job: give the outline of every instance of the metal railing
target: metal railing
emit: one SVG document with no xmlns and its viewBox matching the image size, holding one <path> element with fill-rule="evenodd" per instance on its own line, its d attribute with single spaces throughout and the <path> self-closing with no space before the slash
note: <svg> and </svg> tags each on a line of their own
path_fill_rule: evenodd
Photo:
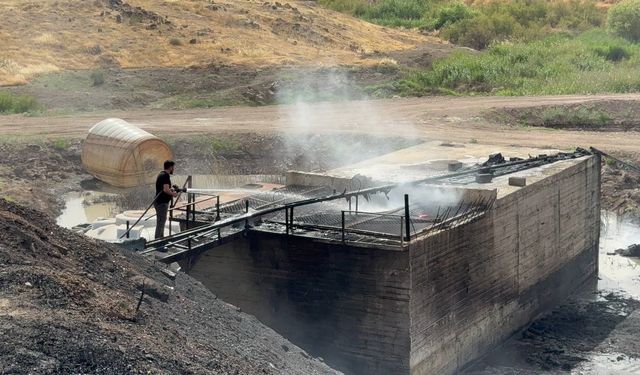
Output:
<svg viewBox="0 0 640 375">
<path fill-rule="evenodd" d="M 344 210 L 341 213 L 341 239 L 342 243 L 346 243 L 348 233 L 383 237 L 398 240 L 402 248 L 404 242 L 410 240 L 405 237 L 405 223 L 406 217 L 402 215 L 386 214 L 358 211 Z M 375 230 L 370 230 L 371 224 L 381 223 L 385 228 L 383 229 L 379 227 Z"/>
</svg>

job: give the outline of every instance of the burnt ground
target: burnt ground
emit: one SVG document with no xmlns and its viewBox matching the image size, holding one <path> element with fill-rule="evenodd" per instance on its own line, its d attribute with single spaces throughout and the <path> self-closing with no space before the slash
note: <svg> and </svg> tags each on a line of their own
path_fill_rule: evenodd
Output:
<svg viewBox="0 0 640 375">
<path fill-rule="evenodd" d="M 415 144 L 418 140 L 396 137 L 386 138 L 362 135 L 298 135 L 293 137 L 280 134 L 240 133 L 219 133 L 215 135 L 201 135 L 186 137 L 168 137 L 167 142 L 173 147 L 179 175 L 198 174 L 237 175 L 246 174 L 280 174 L 292 169 L 310 171 L 320 171 L 355 162 Z M 109 189 L 105 185 L 85 172 L 80 159 L 82 140 L 61 138 L 48 140 L 16 140 L 0 142 L 0 182 L 1 196 L 57 216 L 64 207 L 63 195 L 71 191 Z"/>
<path fill-rule="evenodd" d="M 173 279 L 162 273 L 159 267 L 138 255 L 105 243 L 92 240 L 56 226 L 54 221 L 45 214 L 0 199 L 0 299 L 0 372 L 4 374 L 57 374 L 80 373 L 107 374 L 326 374 L 335 372 L 237 308 L 220 301 L 200 283 L 181 272 Z M 136 308 L 143 290 L 144 295 L 138 312 Z"/>
<path fill-rule="evenodd" d="M 491 351 L 488 355 L 472 364 L 463 373 L 468 375 L 511 374 L 525 375 L 532 374 L 556 374 L 580 371 L 594 361 L 594 353 L 602 354 L 607 358 L 596 365 L 601 366 L 610 362 L 621 363 L 640 356 L 640 347 L 628 340 L 618 339 L 638 331 L 637 326 L 640 322 L 637 310 L 640 306 L 640 301 L 607 291 L 590 292 L 587 299 L 574 299 L 536 320 L 506 343 Z M 602 372 L 583 370 L 582 374 L 598 374 Z M 611 372 L 619 374 L 628 374 L 625 372 Z"/>
</svg>

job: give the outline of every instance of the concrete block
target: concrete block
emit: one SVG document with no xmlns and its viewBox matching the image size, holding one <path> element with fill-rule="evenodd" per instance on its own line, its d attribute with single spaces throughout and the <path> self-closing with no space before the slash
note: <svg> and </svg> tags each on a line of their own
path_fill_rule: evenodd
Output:
<svg viewBox="0 0 640 375">
<path fill-rule="evenodd" d="M 510 186 L 513 186 L 522 187 L 526 186 L 526 177 L 509 177 L 509 178 L 508 182 Z"/>
</svg>

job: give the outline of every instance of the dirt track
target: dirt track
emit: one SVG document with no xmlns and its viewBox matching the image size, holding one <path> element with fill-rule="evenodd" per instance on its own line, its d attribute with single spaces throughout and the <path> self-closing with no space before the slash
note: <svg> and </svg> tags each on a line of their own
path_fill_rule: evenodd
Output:
<svg viewBox="0 0 640 375">
<path fill-rule="evenodd" d="M 460 142 L 475 141 L 488 144 L 569 148 L 577 146 L 596 146 L 611 151 L 615 150 L 635 152 L 640 141 L 640 132 L 602 132 L 546 130 L 500 125 L 488 121 L 480 117 L 487 111 L 495 108 L 577 103 L 598 100 L 629 100 L 640 101 L 640 95 L 626 95 L 522 97 L 515 98 L 497 97 L 459 98 L 439 97 L 309 104 L 300 106 L 232 107 L 202 110 L 171 111 L 149 110 L 137 110 L 125 112 L 104 112 L 55 117 L 38 117 L 8 116 L 0 117 L 0 137 L 21 137 L 30 136 L 54 138 L 69 138 L 82 137 L 93 124 L 107 117 L 121 117 L 151 132 L 163 135 L 198 133 L 213 133 L 221 131 L 256 132 L 306 131 L 315 132 L 344 132 L 378 134 L 408 135 L 420 138 Z"/>
</svg>

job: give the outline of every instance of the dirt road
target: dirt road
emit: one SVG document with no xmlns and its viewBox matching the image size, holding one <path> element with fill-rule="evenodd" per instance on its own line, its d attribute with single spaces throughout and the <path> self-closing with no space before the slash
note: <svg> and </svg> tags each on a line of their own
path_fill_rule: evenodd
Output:
<svg viewBox="0 0 640 375">
<path fill-rule="evenodd" d="M 178 111 L 140 110 L 117 112 L 84 113 L 71 116 L 46 117 L 0 116 L 0 138 L 24 137 L 73 138 L 83 137 L 92 125 L 107 117 L 120 117 L 156 134 L 167 135 L 197 133 L 236 132 L 265 132 L 304 131 L 316 133 L 333 132 L 404 135 L 427 139 L 461 142 L 475 141 L 489 144 L 568 148 L 578 146 L 597 146 L 606 150 L 635 151 L 640 143 L 640 132 L 601 132 L 548 130 L 495 124 L 480 116 L 494 108 L 568 104 L 600 100 L 627 100 L 640 101 L 640 95 L 626 95 L 519 97 L 515 98 L 499 97 L 454 98 L 448 97 L 417 98 L 257 107 L 227 107 L 212 109 Z"/>
</svg>

